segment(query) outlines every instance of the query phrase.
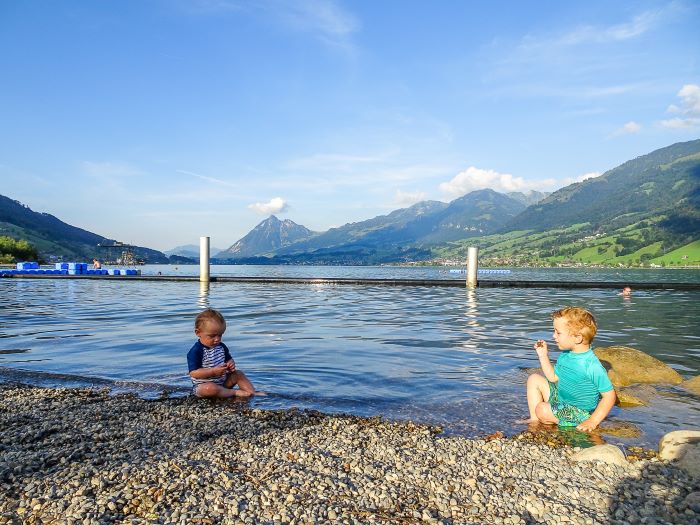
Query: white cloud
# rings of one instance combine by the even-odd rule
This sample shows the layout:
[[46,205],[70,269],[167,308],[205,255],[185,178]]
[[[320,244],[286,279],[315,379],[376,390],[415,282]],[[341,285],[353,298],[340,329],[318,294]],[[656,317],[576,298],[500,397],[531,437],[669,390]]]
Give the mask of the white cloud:
[[289,30],[309,34],[328,45],[349,52],[354,52],[354,47],[351,41],[351,36],[361,28],[360,20],[352,13],[348,11],[335,0],[258,0],[254,2],[247,0],[182,0],[179,4],[181,9],[191,14],[215,16],[241,15],[262,17],[271,20]]
[[582,175],[575,179],[573,180],[576,182],[580,182],[591,178],[595,178],[600,176],[602,174],[599,172],[590,172]]
[[567,177],[557,181],[558,183],[558,187],[560,188],[589,179],[593,178],[598,177],[603,173],[600,172],[590,172],[574,177]]
[[581,26],[564,35],[559,39],[559,43],[566,45],[573,45],[593,43],[601,43],[623,41],[638,37],[652,29],[656,24],[662,13],[658,12],[647,11],[624,23],[604,27],[586,26]]
[[397,190],[394,201],[396,205],[405,206],[410,206],[419,202],[426,200],[426,192],[404,192],[400,190]]
[[684,129],[693,128],[700,125],[700,119],[694,118],[688,118],[684,119],[680,118],[673,118],[660,121],[661,126],[666,128],[673,129]]
[[352,14],[345,10],[333,0],[299,0],[292,2],[286,0],[279,2],[270,2],[267,7],[285,23],[294,29],[310,33],[314,35],[325,43],[348,50],[352,50],[350,39],[351,35],[359,29],[360,25],[359,20]]
[[544,54],[551,56],[554,50],[573,46],[625,41],[639,37],[652,30],[656,27],[675,10],[675,6],[668,6],[667,8],[651,11],[647,11],[635,16],[628,21],[617,24],[605,26],[581,25],[556,35],[542,36],[526,35],[518,47],[519,51],[527,55],[538,54]]
[[686,84],[680,90],[677,95],[681,100],[680,105],[672,104],[667,109],[668,113],[681,115],[682,116],[660,121],[661,126],[673,129],[683,129],[692,128],[700,125],[700,85],[694,84]]
[[439,189],[450,196],[456,198],[476,190],[490,188],[496,191],[500,192],[523,191],[528,185],[522,177],[515,177],[510,174],[504,174],[491,170],[486,170],[478,168],[472,166],[456,175],[451,181],[439,184]]
[[264,215],[269,215],[277,213],[282,213],[288,210],[288,203],[283,199],[279,197],[275,197],[266,203],[257,203],[249,205],[248,208],[259,214]]
[[636,134],[640,132],[642,128],[642,125],[634,121],[630,121],[625,124],[620,128],[615,131],[612,135],[615,136],[627,135],[632,134]]

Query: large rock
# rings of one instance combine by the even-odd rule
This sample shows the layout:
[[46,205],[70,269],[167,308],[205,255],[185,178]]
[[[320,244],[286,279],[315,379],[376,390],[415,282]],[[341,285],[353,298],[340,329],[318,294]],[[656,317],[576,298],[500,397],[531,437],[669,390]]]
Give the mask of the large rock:
[[700,431],[694,430],[681,430],[668,433],[661,438],[659,445],[659,458],[666,461],[671,461],[679,467],[695,477],[700,478]]
[[606,444],[583,449],[570,456],[573,461],[598,461],[610,464],[625,466],[628,462],[624,454],[616,445]]
[[624,408],[643,406],[648,406],[653,398],[657,395],[657,390],[652,385],[646,384],[639,384],[628,387],[616,389],[617,401],[618,405]]
[[609,377],[614,386],[619,387],[628,386],[635,383],[664,383],[679,384],[683,382],[682,376],[659,360],[638,350],[623,346],[606,347],[596,348],[594,352],[608,372]]
[[700,375],[690,379],[684,382],[683,382],[682,386],[687,390],[699,396],[700,396]]
[[604,421],[599,427],[599,433],[610,436],[622,438],[638,438],[642,436],[642,430],[637,426],[631,422],[619,421]]

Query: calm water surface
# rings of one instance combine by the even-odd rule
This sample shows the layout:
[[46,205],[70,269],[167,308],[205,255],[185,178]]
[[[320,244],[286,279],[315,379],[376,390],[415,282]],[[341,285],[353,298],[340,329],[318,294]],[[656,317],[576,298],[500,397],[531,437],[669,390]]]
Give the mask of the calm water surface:
[[[295,278],[319,277],[324,278],[373,278],[396,279],[450,279],[465,280],[465,274],[450,273],[450,269],[458,269],[458,267],[420,266],[278,266],[256,265],[211,265],[211,276],[217,276]],[[486,280],[533,280],[554,281],[617,282],[621,283],[634,282],[700,282],[700,270],[658,269],[605,269],[593,268],[589,269],[569,268],[512,268],[508,274],[499,273],[489,274],[487,267],[483,267],[484,272],[480,272],[479,278]],[[159,271],[164,275],[191,276],[199,275],[199,265],[147,265],[141,268],[144,275],[157,275]]]
[[[97,385],[155,396],[165,387],[184,394],[189,390],[185,355],[195,340],[192,324],[197,313],[207,305],[221,310],[229,322],[225,338],[238,365],[268,397],[258,397],[250,403],[259,408],[301,407],[414,420],[444,425],[449,432],[473,436],[501,429],[510,435],[522,429],[513,422],[527,413],[524,391],[525,368],[539,366],[532,345],[538,337],[551,341],[550,311],[571,303],[586,306],[596,314],[600,327],[595,346],[618,344],[636,347],[661,359],[687,378],[700,374],[700,292],[637,291],[631,299],[623,299],[610,290],[585,290],[490,288],[473,291],[457,288],[212,283],[208,288],[196,282],[142,282],[0,279],[0,380],[18,380],[34,384],[66,386]],[[643,437],[631,440],[613,438],[613,442],[655,445],[662,433],[679,428],[700,428],[700,400],[677,387],[663,385],[649,407],[613,411],[611,420],[631,423],[643,429]],[[331,274],[310,273],[307,267],[248,267],[247,277],[264,268],[267,276],[387,277],[380,268],[372,274],[366,267],[351,268],[323,267]],[[421,278],[417,268],[401,268],[397,277]],[[680,281],[693,281],[699,272],[670,271],[673,275],[686,274]],[[146,273],[164,270],[147,267]]]

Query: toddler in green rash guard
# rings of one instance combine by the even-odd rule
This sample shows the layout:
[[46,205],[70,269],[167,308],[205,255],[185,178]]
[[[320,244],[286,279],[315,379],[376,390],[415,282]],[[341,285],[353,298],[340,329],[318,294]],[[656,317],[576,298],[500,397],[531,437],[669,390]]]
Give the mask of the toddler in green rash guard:
[[603,366],[593,352],[591,344],[597,330],[595,318],[588,310],[576,307],[568,307],[552,312],[554,339],[562,353],[553,367],[548,355],[548,344],[540,339],[534,344],[544,376],[537,374],[530,375],[527,382],[527,394],[530,422],[538,422],[568,426],[574,426],[579,430],[590,432],[596,428],[607,416],[615,403],[616,397],[613,387]]

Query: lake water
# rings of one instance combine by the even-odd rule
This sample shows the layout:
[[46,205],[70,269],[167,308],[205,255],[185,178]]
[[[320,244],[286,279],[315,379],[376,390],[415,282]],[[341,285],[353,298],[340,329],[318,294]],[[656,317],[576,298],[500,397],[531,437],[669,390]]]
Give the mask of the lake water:
[[[687,378],[700,374],[700,291],[638,290],[626,300],[609,289],[484,288],[473,291],[460,288],[314,284],[261,284],[133,281],[0,279],[0,379],[52,386],[107,386],[116,391],[135,391],[144,396],[157,396],[164,387],[182,396],[189,391],[185,354],[194,342],[193,321],[200,309],[210,306],[223,311],[229,326],[224,338],[238,365],[267,396],[250,401],[257,408],[310,408],[441,424],[451,433],[474,436],[501,430],[510,435],[524,429],[513,422],[527,414],[524,392],[525,368],[539,366],[532,345],[537,338],[552,340],[549,313],[563,305],[584,305],[593,311],[601,327],[594,346],[629,345],[656,356]],[[609,441],[655,446],[663,433],[680,428],[700,428],[700,399],[675,386],[661,386],[649,407],[612,410],[611,421],[636,424],[644,432],[640,438]],[[295,277],[462,278],[438,268],[299,267],[213,266],[211,275]],[[628,282],[655,281],[700,282],[700,270],[640,270],[630,272],[514,269],[509,278],[541,280],[580,280]],[[197,273],[198,267],[145,266],[143,274]]]
[[[279,266],[257,265],[211,265],[211,276],[232,277],[310,278],[314,277],[366,279],[378,278],[389,279],[438,279],[465,280],[465,274],[453,273],[451,269],[456,270],[460,267],[420,266]],[[488,280],[514,280],[608,282],[687,282],[700,283],[700,270],[661,269],[553,268],[512,268],[509,273],[501,273],[499,269],[484,268],[479,274],[479,279]],[[163,275],[186,276],[199,276],[199,265],[147,265],[142,267],[142,275],[157,275],[159,271]],[[499,273],[489,273],[490,270],[499,270]]]

